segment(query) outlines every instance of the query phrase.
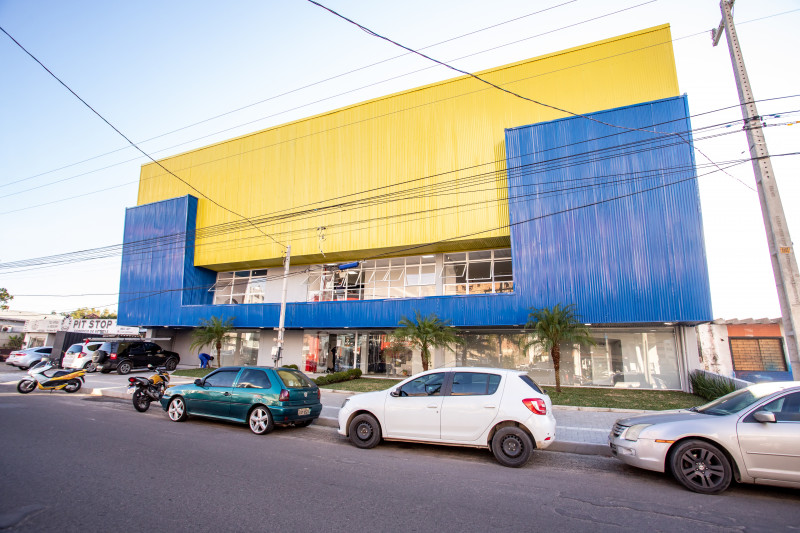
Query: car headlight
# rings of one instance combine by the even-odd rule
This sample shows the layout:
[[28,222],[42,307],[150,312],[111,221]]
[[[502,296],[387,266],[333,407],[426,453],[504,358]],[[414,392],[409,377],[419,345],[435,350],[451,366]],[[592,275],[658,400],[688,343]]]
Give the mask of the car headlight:
[[651,426],[653,424],[636,424],[629,427],[626,431],[623,437],[624,440],[633,441],[637,441],[641,432],[645,429]]

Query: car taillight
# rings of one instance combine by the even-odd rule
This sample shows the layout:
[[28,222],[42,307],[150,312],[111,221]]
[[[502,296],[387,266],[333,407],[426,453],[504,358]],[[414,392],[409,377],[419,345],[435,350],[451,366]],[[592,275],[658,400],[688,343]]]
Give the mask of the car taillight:
[[112,353],[109,355],[110,359],[115,359],[117,358],[117,354],[116,353]]
[[320,389],[317,389],[317,394],[318,400],[321,400],[321,393]]
[[544,400],[539,398],[533,399],[523,399],[522,402],[529,410],[535,414],[542,415],[546,415],[547,411],[546,404]]
[[282,389],[279,396],[279,401],[289,401],[289,391],[285,389]]
[[135,377],[132,377],[128,378],[129,382],[131,385],[135,383],[136,382],[136,378]]

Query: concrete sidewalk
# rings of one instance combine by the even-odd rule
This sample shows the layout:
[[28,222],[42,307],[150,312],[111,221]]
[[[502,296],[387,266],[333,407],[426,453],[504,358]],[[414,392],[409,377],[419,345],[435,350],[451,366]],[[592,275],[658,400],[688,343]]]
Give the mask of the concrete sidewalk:
[[[546,450],[593,455],[611,456],[607,441],[607,436],[615,421],[619,418],[647,412],[648,411],[584,407],[554,406],[553,411],[557,422],[556,441]],[[125,376],[114,374],[91,373],[86,375],[86,382],[81,392],[85,394],[130,400],[131,396],[127,392],[129,376],[150,375],[150,370],[136,370]],[[338,428],[338,412],[345,399],[355,393],[343,391],[327,390],[323,388],[321,398],[323,410],[315,425],[333,428]],[[15,371],[9,367],[0,371],[0,383],[7,385],[15,385],[27,373],[23,371]],[[170,385],[178,385],[193,382],[195,378],[177,376],[173,376]]]

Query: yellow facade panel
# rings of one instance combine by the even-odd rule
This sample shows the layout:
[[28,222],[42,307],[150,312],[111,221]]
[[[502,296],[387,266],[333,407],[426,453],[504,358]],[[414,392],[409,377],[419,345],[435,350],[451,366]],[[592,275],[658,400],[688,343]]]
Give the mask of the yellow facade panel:
[[[249,218],[250,222],[215,205],[153,163],[142,167],[138,205],[189,194],[199,197],[195,265],[221,270],[279,264],[283,249],[271,239],[292,245],[293,264],[366,258],[357,254],[378,250],[390,253],[419,245],[412,253],[495,246],[509,241],[505,160],[504,129],[570,116],[566,113],[512,96],[469,77],[461,77],[369,101],[244,136],[162,160],[162,164],[221,205]],[[679,93],[668,24],[477,73],[483,78],[526,97],[578,114],[675,96]]]

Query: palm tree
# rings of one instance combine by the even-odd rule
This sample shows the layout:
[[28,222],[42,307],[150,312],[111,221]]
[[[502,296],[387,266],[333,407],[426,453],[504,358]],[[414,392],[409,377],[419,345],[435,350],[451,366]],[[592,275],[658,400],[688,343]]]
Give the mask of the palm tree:
[[456,346],[461,345],[464,341],[458,336],[460,332],[450,327],[450,320],[442,320],[434,313],[424,317],[417,310],[413,320],[403,316],[399,322],[399,327],[391,334],[396,340],[407,343],[411,347],[415,347],[420,349],[423,371],[428,370],[431,348],[446,347],[454,350]]
[[199,327],[193,331],[193,341],[190,347],[192,349],[199,349],[212,344],[216,349],[217,368],[221,366],[221,358],[220,354],[223,341],[227,333],[233,329],[233,323],[234,317],[229,318],[223,322],[221,318],[212,316],[210,320],[201,319]]
[[571,304],[564,306],[558,304],[551,308],[532,308],[525,328],[531,330],[528,346],[539,346],[544,350],[549,351],[554,365],[556,388],[556,392],[561,392],[560,379],[560,358],[561,354],[560,347],[561,343],[596,345],[595,341],[591,337],[588,329],[581,321],[575,310],[575,306]]

